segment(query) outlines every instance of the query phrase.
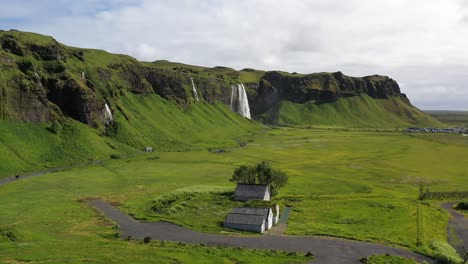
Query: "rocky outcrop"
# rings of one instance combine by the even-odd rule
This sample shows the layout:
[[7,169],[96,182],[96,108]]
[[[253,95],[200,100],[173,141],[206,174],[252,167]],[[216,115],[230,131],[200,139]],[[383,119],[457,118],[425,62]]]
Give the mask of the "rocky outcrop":
[[105,110],[104,108],[105,102],[97,97],[95,92],[89,88],[79,80],[72,78],[63,80],[59,79],[50,79],[46,81],[48,90],[47,95],[48,100],[59,107],[62,113],[79,121],[90,125],[96,127],[104,122],[103,114]]

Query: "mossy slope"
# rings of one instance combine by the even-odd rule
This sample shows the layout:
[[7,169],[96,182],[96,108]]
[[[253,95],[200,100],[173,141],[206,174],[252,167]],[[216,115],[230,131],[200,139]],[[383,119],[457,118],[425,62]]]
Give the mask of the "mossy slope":
[[443,124],[398,98],[380,99],[373,99],[366,95],[352,97],[340,98],[336,102],[326,103],[317,103],[312,101],[302,104],[298,104],[286,101],[282,101],[265,114],[257,117],[265,122],[281,125],[307,125],[331,127],[362,128],[401,128],[418,125],[421,126],[444,126]]

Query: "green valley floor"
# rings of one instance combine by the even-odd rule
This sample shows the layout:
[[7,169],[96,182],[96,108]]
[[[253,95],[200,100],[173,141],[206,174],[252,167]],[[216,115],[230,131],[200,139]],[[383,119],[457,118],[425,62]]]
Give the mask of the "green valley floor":
[[[166,220],[199,231],[218,234],[233,231],[224,229],[220,225],[233,202],[228,197],[235,187],[229,180],[233,170],[240,165],[267,160],[290,175],[290,182],[275,199],[280,205],[292,207],[285,235],[325,235],[379,243],[400,247],[429,255],[433,255],[432,241],[447,242],[447,225],[450,215],[439,206],[443,201],[418,201],[420,187],[434,191],[466,191],[468,152],[468,138],[457,135],[433,134],[405,134],[401,132],[323,129],[284,128],[269,129],[253,138],[246,147],[226,148],[224,153],[214,153],[202,149],[184,152],[156,152],[122,159],[106,160],[97,164],[55,172],[10,183],[0,187],[0,262],[13,263],[17,262],[90,263],[115,262],[202,263],[206,261],[215,263],[308,262],[310,258],[297,254],[256,250],[244,250],[233,248],[207,248],[202,245],[181,245],[158,242],[147,244],[119,240],[116,225],[91,208],[85,201],[91,197],[106,200],[134,218],[147,221]],[[169,197],[175,197],[165,210],[155,212],[152,208],[154,204]]]

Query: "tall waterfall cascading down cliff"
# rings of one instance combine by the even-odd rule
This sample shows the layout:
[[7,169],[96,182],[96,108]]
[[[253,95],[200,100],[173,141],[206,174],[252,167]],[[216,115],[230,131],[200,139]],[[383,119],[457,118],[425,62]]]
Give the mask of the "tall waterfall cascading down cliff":
[[105,105],[105,110],[104,114],[106,122],[104,123],[107,124],[108,124],[114,121],[113,116],[111,111],[107,103]]
[[195,82],[194,84],[193,78],[189,78],[191,79],[192,89],[196,100],[199,101],[198,93],[196,89]]
[[239,94],[239,113],[243,116],[249,119],[251,119],[250,109],[248,99],[245,88],[243,84],[238,84]]
[[230,107],[232,111],[236,112],[245,117],[249,119],[251,119],[250,109],[248,99],[245,88],[246,87],[242,84],[231,85],[231,90]]

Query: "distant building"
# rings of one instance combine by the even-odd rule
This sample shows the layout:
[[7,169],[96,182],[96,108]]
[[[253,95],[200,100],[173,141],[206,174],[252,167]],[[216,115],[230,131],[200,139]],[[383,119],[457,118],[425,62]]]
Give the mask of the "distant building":
[[272,227],[274,223],[273,214],[271,208],[254,208],[240,207],[238,208],[233,208],[231,212],[227,215],[226,219],[223,224],[224,227],[238,230],[256,232],[262,233],[266,230],[268,230]]
[[151,147],[146,147],[145,150],[147,152],[153,152],[153,148]]
[[459,127],[449,128],[422,128],[413,127],[406,129],[406,132],[411,133],[456,133],[458,134],[463,133],[464,129],[464,128]]
[[270,198],[270,193],[268,185],[248,184],[237,184],[237,186],[234,195],[234,200],[239,201],[257,200],[261,200],[270,201],[271,197]]

